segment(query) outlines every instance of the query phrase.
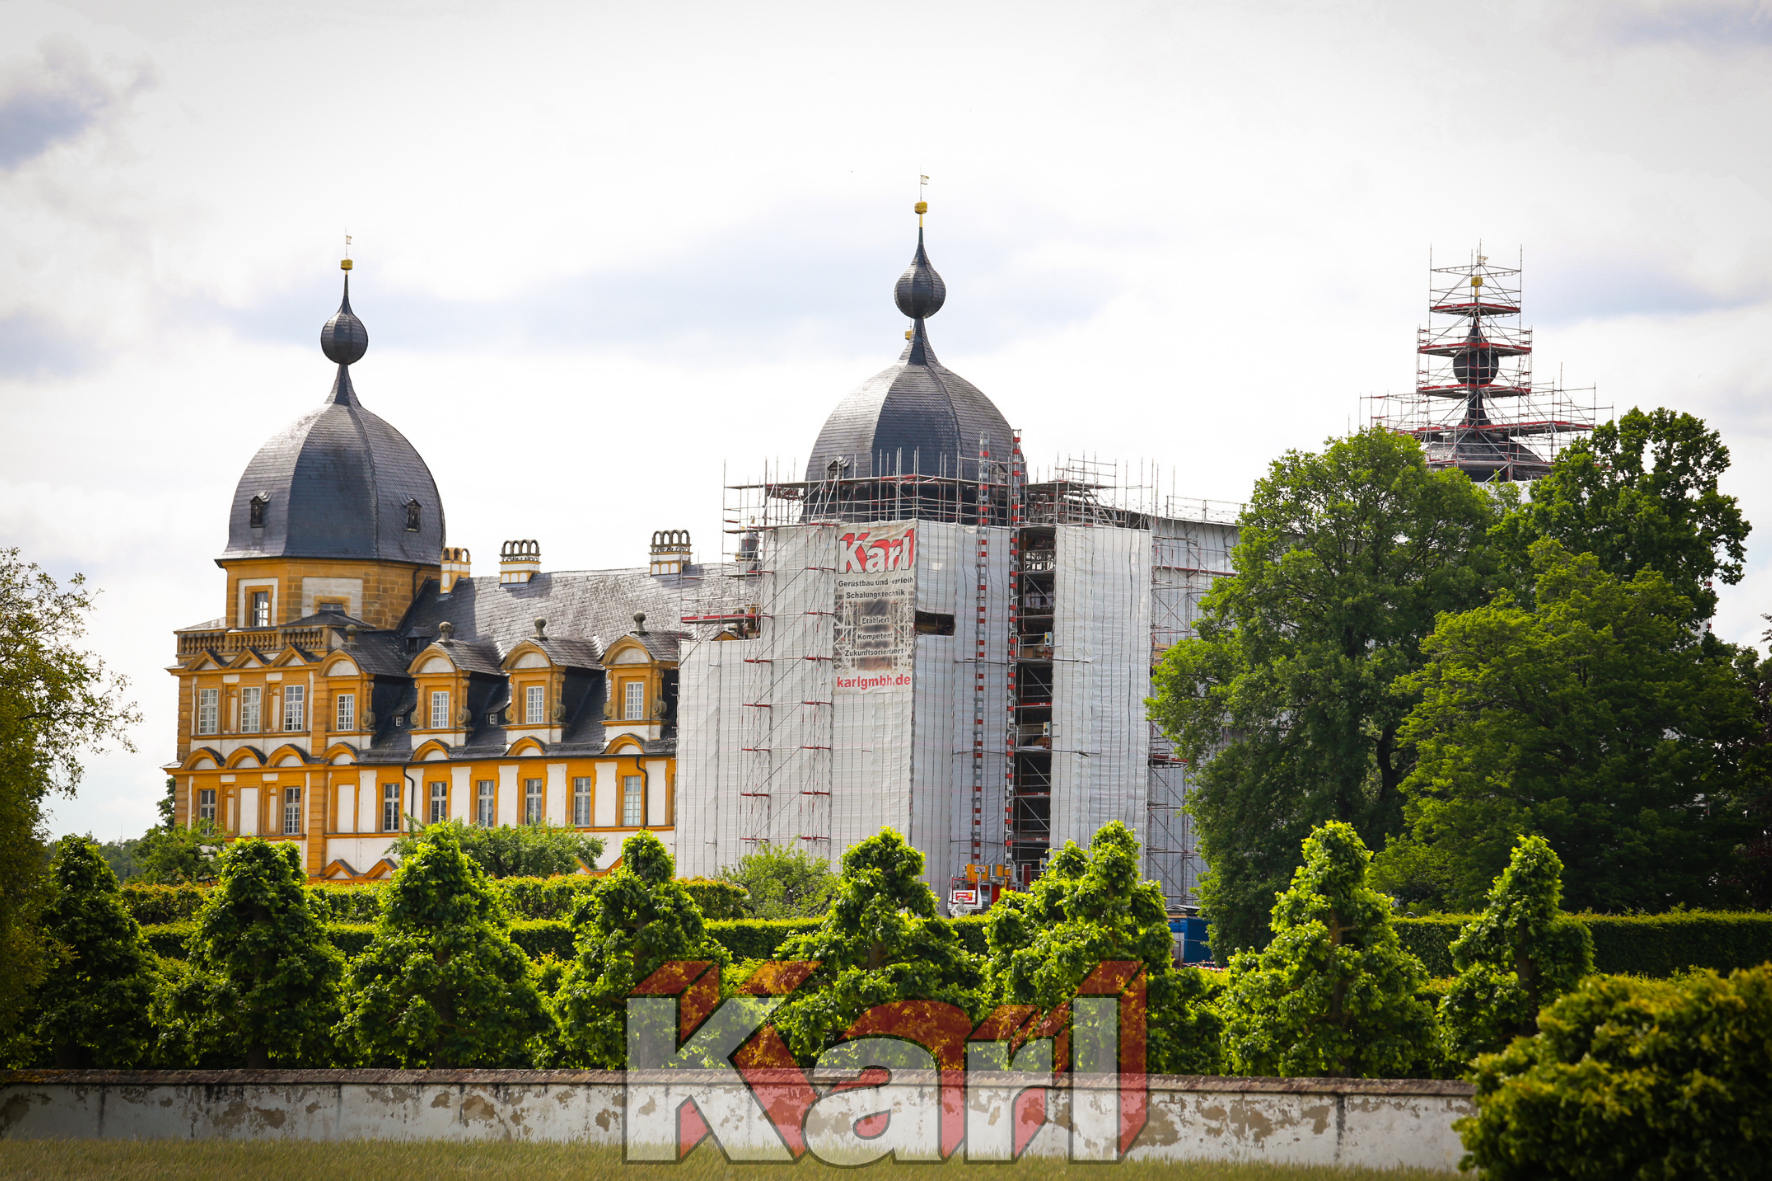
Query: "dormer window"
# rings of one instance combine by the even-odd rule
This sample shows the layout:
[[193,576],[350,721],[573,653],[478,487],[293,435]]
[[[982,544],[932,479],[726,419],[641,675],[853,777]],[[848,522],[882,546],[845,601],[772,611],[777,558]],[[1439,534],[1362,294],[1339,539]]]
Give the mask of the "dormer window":
[[407,531],[416,532],[420,530],[421,514],[421,504],[415,499],[410,499],[405,503],[406,517],[406,523],[405,527]]
[[249,503],[249,527],[254,528],[263,528],[265,524],[265,511],[269,498],[266,493],[260,492],[252,497]]

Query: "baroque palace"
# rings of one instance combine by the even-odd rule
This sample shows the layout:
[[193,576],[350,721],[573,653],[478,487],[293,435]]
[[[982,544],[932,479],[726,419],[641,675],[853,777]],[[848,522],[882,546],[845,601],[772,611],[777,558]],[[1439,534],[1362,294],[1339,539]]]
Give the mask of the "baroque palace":
[[712,874],[762,845],[803,849],[835,863],[852,843],[891,825],[926,855],[925,880],[957,910],[976,909],[1038,873],[1050,851],[1117,819],[1139,834],[1149,875],[1177,906],[1191,902],[1198,865],[1185,811],[1186,771],[1144,714],[1152,664],[1192,627],[1198,603],[1235,544],[1234,507],[1161,495],[1153,478],[1127,488],[1102,464],[1062,460],[1042,474],[1024,464],[1020,437],[986,394],[937,359],[927,328],[947,292],[924,247],[920,202],[917,252],[893,291],[905,338],[898,360],[844,397],[825,418],[805,468],[725,490],[722,560],[697,564],[683,531],[656,532],[646,567],[546,573],[537,541],[506,541],[496,575],[474,576],[467,550],[449,547],[438,485],[411,443],[357,400],[350,368],[366,354],[367,332],[346,298],[320,337],[336,373],[325,401],[265,444],[245,469],[230,506],[222,615],[177,632],[180,733],[173,773],[179,819],[301,844],[310,875],[348,881],[391,873],[390,844],[412,824],[454,819],[481,825],[552,822],[605,836],[604,869],[632,831],[658,831],[686,874]]
[[543,572],[539,544],[521,539],[504,545],[497,577],[473,576],[468,550],[446,547],[445,508],[427,464],[402,434],[359,402],[349,368],[367,352],[367,330],[350,307],[347,260],[343,303],[321,332],[322,349],[337,371],[327,398],[261,447],[242,475],[230,506],[222,615],[177,631],[178,759],[169,766],[181,822],[212,821],[229,836],[256,835],[299,843],[310,876],[341,880],[380,877],[392,871],[387,846],[412,823],[454,818],[485,825],[548,821],[607,836],[605,863],[618,855],[621,838],[645,827],[670,838],[674,817],[679,632],[670,625],[701,594],[702,570],[692,564],[686,534],[655,534],[649,567],[591,572]]

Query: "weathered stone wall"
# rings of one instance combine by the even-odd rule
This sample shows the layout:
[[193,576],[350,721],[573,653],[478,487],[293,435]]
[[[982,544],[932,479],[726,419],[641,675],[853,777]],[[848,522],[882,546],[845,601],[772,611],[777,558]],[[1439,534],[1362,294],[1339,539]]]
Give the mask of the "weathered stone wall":
[[[0,1138],[194,1139],[199,1138],[321,1140],[378,1139],[570,1141],[620,1147],[626,1078],[622,1073],[589,1071],[264,1071],[161,1072],[43,1071],[0,1074]],[[1427,1080],[1348,1080],[1150,1076],[1149,1119],[1129,1154],[1132,1159],[1206,1159],[1381,1167],[1409,1166],[1455,1170],[1462,1150],[1451,1123],[1472,1110],[1472,1088],[1463,1083]],[[1052,1089],[1049,1121],[1028,1148],[1035,1155],[1064,1155],[1068,1149],[1069,1093],[1063,1086]]]

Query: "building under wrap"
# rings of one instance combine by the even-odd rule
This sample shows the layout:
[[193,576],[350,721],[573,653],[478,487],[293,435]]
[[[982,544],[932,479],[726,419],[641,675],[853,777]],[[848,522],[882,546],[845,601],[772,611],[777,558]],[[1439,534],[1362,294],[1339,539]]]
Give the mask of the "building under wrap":
[[1030,480],[1016,433],[984,394],[936,360],[924,322],[945,300],[945,286],[930,265],[919,234],[918,252],[895,294],[911,324],[900,360],[849,395],[825,422],[803,476],[732,488],[725,519],[738,547],[726,572],[729,605],[715,615],[684,618],[701,633],[681,646],[675,849],[681,873],[712,875],[762,845],[800,848],[834,862],[853,844],[891,826],[927,856],[926,881],[961,908],[986,905],[1001,889],[1036,877],[1050,852],[1118,820],[1133,829],[1146,849],[1147,868],[1175,905],[1191,902],[1197,864],[1185,811],[1186,770],[1156,733],[1145,712],[1153,663],[1191,629],[1200,596],[1228,565],[1235,511],[1194,501],[1191,512],[1141,486],[1125,490],[1096,463],[1062,463],[1044,478]]

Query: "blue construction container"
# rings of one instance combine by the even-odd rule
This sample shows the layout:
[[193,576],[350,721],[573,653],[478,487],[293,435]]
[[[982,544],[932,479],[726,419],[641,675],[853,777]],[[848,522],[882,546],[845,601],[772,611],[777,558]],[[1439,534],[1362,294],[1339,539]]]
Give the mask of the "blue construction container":
[[1208,925],[1205,919],[1193,916],[1172,917],[1167,921],[1175,943],[1176,960],[1183,964],[1198,964],[1212,962],[1212,955],[1208,940]]

